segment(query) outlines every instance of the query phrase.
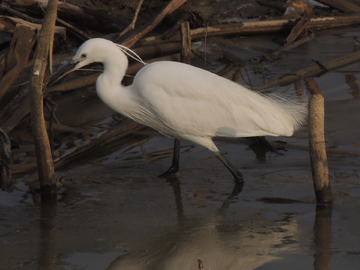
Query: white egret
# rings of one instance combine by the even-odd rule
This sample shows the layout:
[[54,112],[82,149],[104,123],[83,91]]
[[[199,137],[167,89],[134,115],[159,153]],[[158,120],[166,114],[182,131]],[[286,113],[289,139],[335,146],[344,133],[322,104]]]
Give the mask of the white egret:
[[205,70],[189,65],[177,62],[163,61],[145,65],[136,75],[132,85],[122,87],[121,83],[128,66],[128,60],[125,54],[130,54],[131,50],[104,39],[96,38],[87,41],[80,46],[71,62],[51,78],[51,84],[71,71],[75,70],[95,62],[101,62],[104,68],[103,72],[96,81],[96,91],[101,100],[115,111],[130,118],[143,125],[151,127],[166,136],[176,138],[172,167],[165,174],[174,173],[178,170],[179,154],[179,140],[187,140],[205,147],[214,153],[233,175],[237,183],[243,183],[242,175],[220,152],[211,139],[216,136],[225,137],[249,137],[270,135],[275,136],[290,136],[302,125],[305,120],[307,112],[306,103],[272,94],[265,96],[245,88],[240,85]]

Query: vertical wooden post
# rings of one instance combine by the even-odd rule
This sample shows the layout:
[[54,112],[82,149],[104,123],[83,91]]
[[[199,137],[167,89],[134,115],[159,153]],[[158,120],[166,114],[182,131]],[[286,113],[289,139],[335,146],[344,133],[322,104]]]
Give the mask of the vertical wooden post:
[[324,131],[324,99],[312,78],[307,78],[306,82],[309,89],[312,93],[312,97],[310,98],[308,107],[309,111],[309,140],[310,154],[312,173],[316,197],[317,203],[332,203],[332,195],[328,172],[328,165],[326,151]]
[[42,202],[56,199],[56,182],[53,161],[43,112],[43,91],[45,74],[51,67],[51,58],[54,33],[54,28],[57,15],[57,8],[58,0],[50,0],[46,10],[46,12],[37,45],[34,58],[35,59],[30,78],[30,84],[31,92],[30,97],[32,130],[34,139],[41,190],[42,190]]
[[191,64],[191,58],[192,54],[191,49],[191,36],[189,22],[187,21],[185,21],[180,24],[181,40],[181,60],[182,62],[187,64]]

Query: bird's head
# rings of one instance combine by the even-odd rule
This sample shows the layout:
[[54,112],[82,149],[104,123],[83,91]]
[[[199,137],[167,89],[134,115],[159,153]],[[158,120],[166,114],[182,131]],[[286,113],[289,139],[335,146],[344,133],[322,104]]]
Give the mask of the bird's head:
[[[103,63],[106,62],[107,57],[111,57],[115,53],[119,53],[120,51],[116,44],[108,40],[103,39],[99,38],[94,38],[88,40],[81,45],[72,59],[67,65],[62,68],[56,73],[52,75],[48,83],[49,86],[54,83],[69,73],[75,70],[79,69],[92,63],[99,62]],[[124,54],[125,61],[128,61]]]

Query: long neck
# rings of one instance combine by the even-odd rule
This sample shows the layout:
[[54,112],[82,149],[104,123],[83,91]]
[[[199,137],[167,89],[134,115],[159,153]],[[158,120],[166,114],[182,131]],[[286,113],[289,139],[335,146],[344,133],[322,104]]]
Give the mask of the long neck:
[[113,109],[122,114],[122,110],[126,110],[126,103],[128,103],[131,98],[129,95],[129,89],[128,89],[120,84],[125,74],[128,65],[128,61],[125,55],[121,51],[117,49],[110,54],[107,54],[106,58],[102,61],[104,66],[104,71],[99,77],[96,82],[96,90],[99,97],[103,102]]

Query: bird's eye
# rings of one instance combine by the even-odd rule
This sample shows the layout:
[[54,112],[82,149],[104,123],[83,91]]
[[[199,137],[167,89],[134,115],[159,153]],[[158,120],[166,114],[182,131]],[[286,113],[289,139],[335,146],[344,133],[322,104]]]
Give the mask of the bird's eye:
[[84,59],[88,56],[84,53],[82,55],[81,53],[81,58]]

